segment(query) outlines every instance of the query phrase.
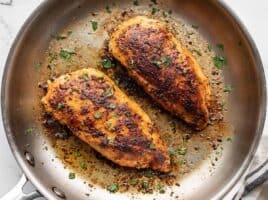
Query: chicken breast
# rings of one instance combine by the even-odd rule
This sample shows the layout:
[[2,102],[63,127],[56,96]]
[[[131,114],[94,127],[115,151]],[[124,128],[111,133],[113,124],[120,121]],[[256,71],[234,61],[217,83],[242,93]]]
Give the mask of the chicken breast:
[[126,21],[119,25],[112,34],[109,43],[109,49],[113,56],[121,62],[124,67],[128,70],[129,75],[135,79],[153,99],[161,105],[167,110],[173,114],[179,117],[196,129],[200,130],[206,127],[209,118],[208,105],[210,93],[209,83],[196,60],[187,49],[183,48],[179,41],[169,31],[166,25],[162,22],[142,16],[137,16]]
[[74,134],[108,159],[122,166],[138,168],[150,168],[162,172],[166,172],[170,171],[170,158],[165,144],[160,138],[159,133],[146,113],[135,102],[131,100],[114,84],[112,80],[100,71],[92,68],[80,70],[72,73],[61,76],[54,81],[48,83],[48,89],[47,93],[41,100],[46,111],[62,124],[67,126]]

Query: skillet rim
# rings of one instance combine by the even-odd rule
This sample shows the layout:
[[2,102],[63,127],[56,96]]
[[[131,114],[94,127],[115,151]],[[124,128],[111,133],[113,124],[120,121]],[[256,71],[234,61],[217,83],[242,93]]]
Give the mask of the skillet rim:
[[[267,95],[267,88],[263,64],[258,50],[256,45],[253,39],[245,26],[239,18],[235,13],[223,0],[219,0],[216,4],[222,8],[232,19],[238,27],[245,37],[246,41],[249,45],[250,49],[252,52],[257,66],[256,70],[260,78],[261,90],[260,92],[261,100],[259,116],[259,123],[255,133],[254,139],[250,148],[248,154],[233,178],[216,194],[213,197],[213,199],[219,199],[223,198],[226,194],[232,190],[232,188],[238,184],[240,179],[244,176],[249,167],[254,156],[260,141],[262,134],[265,122],[266,115]],[[17,43],[21,40],[21,36],[24,36],[27,29],[31,27],[31,25],[42,11],[50,4],[48,3],[53,3],[53,0],[45,0],[37,6],[27,19],[23,24],[12,43],[4,68],[2,79],[1,94],[1,105],[2,119],[4,128],[9,145],[11,149],[12,153],[23,172],[43,196],[49,199],[56,199],[49,189],[48,189],[32,174],[30,166],[24,163],[24,158],[19,155],[19,150],[15,142],[16,140],[10,129],[10,128],[6,106],[7,81],[7,77],[9,73],[11,64],[13,59],[13,55],[17,47]]]

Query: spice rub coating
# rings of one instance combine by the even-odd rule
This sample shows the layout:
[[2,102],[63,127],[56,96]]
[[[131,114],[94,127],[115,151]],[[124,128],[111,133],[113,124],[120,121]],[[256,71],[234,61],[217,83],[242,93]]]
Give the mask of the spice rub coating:
[[162,172],[169,172],[171,167],[170,160],[166,145],[161,139],[159,133],[146,113],[133,101],[128,98],[114,83],[110,78],[100,71],[92,68],[80,70],[61,76],[52,82],[48,80],[48,88],[47,93],[41,100],[46,111],[62,124],[67,126],[74,134],[108,159],[122,166],[137,168],[150,168]]
[[153,99],[174,115],[179,117],[191,126],[197,130],[201,130],[205,128],[208,122],[209,117],[208,106],[210,91],[208,79],[203,73],[199,65],[195,59],[187,49],[183,48],[179,41],[172,34],[164,23],[144,16],[137,16],[126,21],[119,25],[112,34],[109,43],[109,50],[115,58],[119,60],[128,71],[129,75],[134,78]]

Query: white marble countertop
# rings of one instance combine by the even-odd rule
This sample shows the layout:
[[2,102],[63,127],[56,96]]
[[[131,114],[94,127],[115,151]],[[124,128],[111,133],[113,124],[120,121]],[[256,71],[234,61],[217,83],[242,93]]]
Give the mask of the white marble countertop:
[[[266,78],[268,73],[268,30],[267,26],[268,14],[268,1],[262,0],[257,1],[247,0],[224,0],[235,12],[245,24],[256,43],[262,58],[265,70]],[[7,3],[11,0],[0,0],[0,77],[2,77],[3,69],[11,44],[20,28],[25,20],[30,14],[43,0],[13,0],[12,5],[2,5],[1,3]],[[2,123],[2,120],[0,120],[0,190],[0,197],[15,185],[20,177],[22,172],[15,161],[10,151],[5,135]],[[260,188],[244,199],[248,200],[255,199],[268,199],[268,197],[257,197],[262,189]],[[263,134],[268,136],[268,123],[266,122]],[[266,187],[267,189],[268,183]]]

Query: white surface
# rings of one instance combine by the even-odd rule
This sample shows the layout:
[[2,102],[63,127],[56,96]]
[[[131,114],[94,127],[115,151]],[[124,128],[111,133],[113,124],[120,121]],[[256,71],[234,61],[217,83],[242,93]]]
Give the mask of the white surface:
[[[254,39],[260,52],[264,64],[266,76],[268,73],[268,30],[267,26],[268,16],[268,1],[264,0],[255,1],[249,0],[224,0],[236,13],[246,26]],[[13,0],[12,6],[0,5],[0,77],[2,77],[3,69],[8,52],[12,42],[24,21],[39,4],[43,0]],[[3,130],[2,120],[0,120],[0,196],[7,192],[18,181],[21,174],[21,171],[17,165],[11,153],[5,137],[4,128]],[[255,193],[246,198],[248,200],[257,199],[258,191],[255,191]],[[264,134],[268,136],[268,127],[266,122]],[[7,0],[0,0],[0,2],[7,2]]]

